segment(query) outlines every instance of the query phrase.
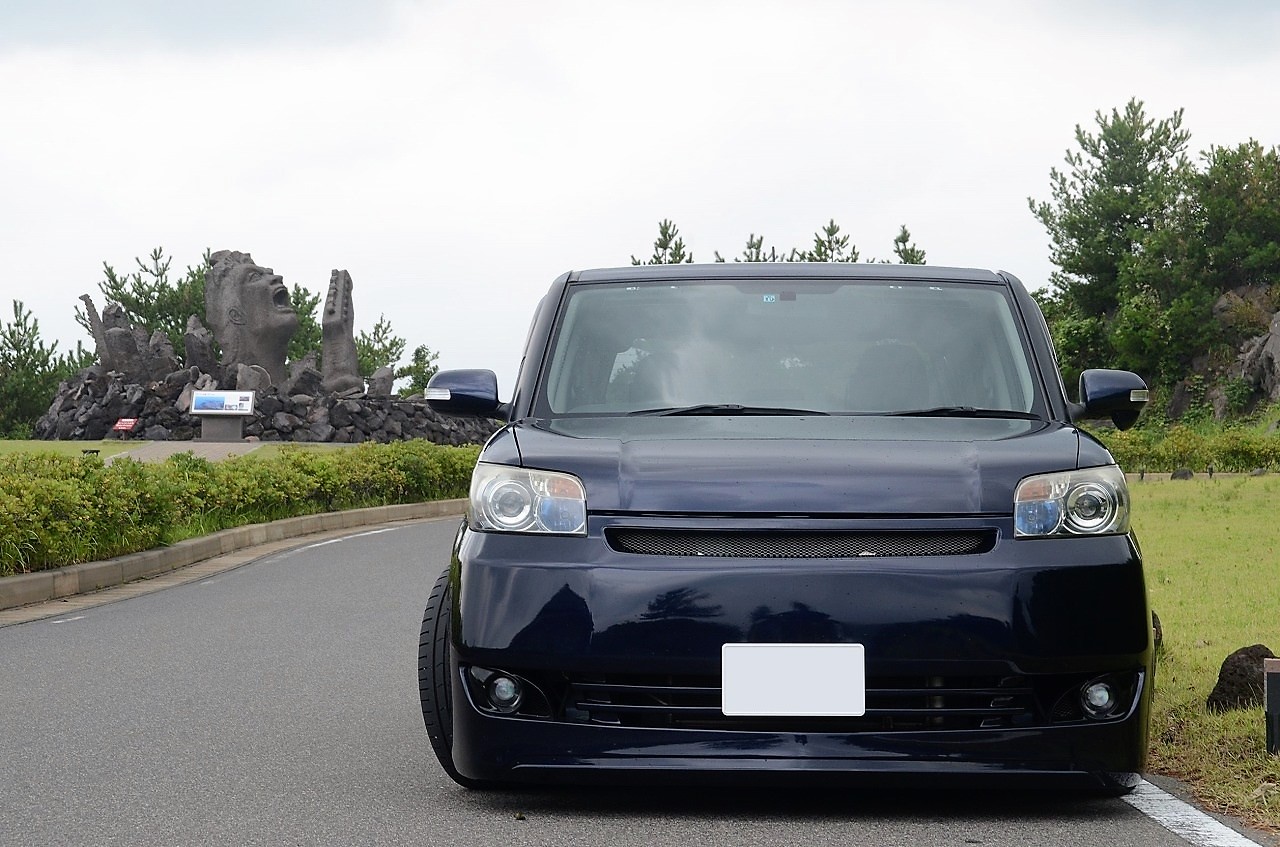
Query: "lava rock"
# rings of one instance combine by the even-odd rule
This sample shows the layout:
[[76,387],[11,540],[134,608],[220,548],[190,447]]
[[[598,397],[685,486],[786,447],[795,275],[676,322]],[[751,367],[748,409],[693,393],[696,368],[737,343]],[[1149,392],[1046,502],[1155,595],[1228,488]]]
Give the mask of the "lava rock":
[[1211,711],[1220,711],[1258,707],[1262,706],[1264,687],[1264,659],[1275,658],[1271,650],[1261,643],[1235,651],[1226,658],[1222,664],[1217,682],[1206,701],[1206,708]]

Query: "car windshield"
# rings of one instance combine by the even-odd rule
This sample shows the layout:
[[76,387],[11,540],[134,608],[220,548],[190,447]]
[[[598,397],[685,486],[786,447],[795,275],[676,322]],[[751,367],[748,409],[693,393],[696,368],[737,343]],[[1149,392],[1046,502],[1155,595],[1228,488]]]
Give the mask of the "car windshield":
[[1031,414],[1036,395],[1025,348],[1006,288],[995,285],[901,281],[757,280],[744,281],[666,281],[650,284],[572,284],[556,330],[550,361],[537,403],[543,415],[593,414],[902,414]]

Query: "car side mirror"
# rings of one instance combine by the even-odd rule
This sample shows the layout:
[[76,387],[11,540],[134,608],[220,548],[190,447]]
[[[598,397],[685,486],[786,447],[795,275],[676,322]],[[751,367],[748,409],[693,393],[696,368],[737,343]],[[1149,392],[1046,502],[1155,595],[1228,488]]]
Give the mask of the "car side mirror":
[[1082,372],[1079,382],[1080,403],[1074,411],[1073,419],[1110,417],[1117,429],[1124,430],[1133,426],[1150,397],[1146,383],[1136,374],[1126,371],[1103,369],[1090,369]]
[[509,413],[507,405],[499,402],[497,379],[494,371],[475,369],[457,369],[437,372],[430,380],[423,395],[429,407],[439,414],[496,418],[506,420]]

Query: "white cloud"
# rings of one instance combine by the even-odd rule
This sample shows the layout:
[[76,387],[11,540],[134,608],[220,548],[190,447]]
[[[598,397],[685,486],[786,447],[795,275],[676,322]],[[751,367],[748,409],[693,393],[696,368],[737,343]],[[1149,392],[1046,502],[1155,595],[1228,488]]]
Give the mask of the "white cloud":
[[1071,144],[1074,126],[1137,95],[1155,118],[1184,106],[1193,146],[1280,141],[1280,117],[1266,106],[1280,60],[1271,50],[1243,50],[1278,19],[1264,7],[1252,12],[1250,33],[1212,23],[1190,6],[1165,15],[1072,4],[759,2],[746,3],[384,3],[357,21],[335,6],[312,6],[305,26],[290,27],[289,3],[258,19],[244,9],[218,29],[183,5],[120,4],[152,19],[134,51],[117,26],[98,39],[83,26],[63,39],[49,37],[49,19],[28,21],[0,42],[6,132],[0,142],[0,253],[5,265],[5,298],[22,298],[63,347],[84,336],[70,318],[79,293],[95,292],[104,259],[121,269],[159,244],[181,265],[195,262],[205,248],[245,250],[292,281],[322,292],[332,267],[353,273],[358,326],[368,329],[383,312],[410,344],[428,343],[448,366],[493,367],[509,387],[533,304],[564,269],[619,264],[648,253],[659,218],[674,218],[700,261],[738,254],[751,231],[782,249],[805,244],[828,218],[835,218],[868,258],[889,256],[893,237],[904,222],[933,263],[1005,267],[1037,286],[1048,275],[1047,237],[1026,209],[1026,196],[1047,197],[1048,173]]

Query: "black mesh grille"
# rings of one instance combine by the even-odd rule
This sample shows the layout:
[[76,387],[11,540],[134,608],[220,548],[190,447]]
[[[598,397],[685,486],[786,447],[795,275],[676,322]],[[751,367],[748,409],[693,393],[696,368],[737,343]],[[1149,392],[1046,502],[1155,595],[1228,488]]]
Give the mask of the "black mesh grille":
[[866,714],[858,717],[799,718],[727,717],[720,711],[721,693],[717,679],[615,677],[572,680],[568,687],[563,719],[567,721],[625,727],[653,727],[754,731],[848,733],[1010,728],[1032,726],[1040,723],[1036,696],[1028,679],[1012,677],[900,677],[868,678],[866,692]]
[[759,558],[843,558],[963,555],[985,553],[994,548],[995,530],[863,532],[859,531],[719,531],[631,528],[612,528],[605,531],[608,542],[615,551],[634,554],[696,557]]

